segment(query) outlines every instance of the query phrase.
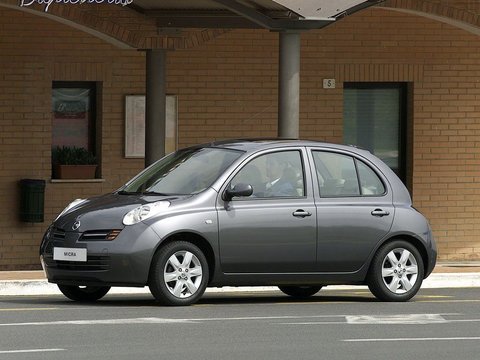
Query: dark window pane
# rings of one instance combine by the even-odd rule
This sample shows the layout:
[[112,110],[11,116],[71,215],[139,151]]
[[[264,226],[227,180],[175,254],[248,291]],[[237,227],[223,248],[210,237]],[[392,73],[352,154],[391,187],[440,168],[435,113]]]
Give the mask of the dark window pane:
[[90,101],[91,93],[91,89],[75,88],[54,88],[52,91],[52,112],[53,116],[52,131],[52,146],[73,146],[87,149],[91,148],[89,141],[90,137],[90,129],[91,107]]
[[359,185],[354,161],[352,157],[340,154],[326,152],[314,151],[313,156],[316,169],[320,194],[321,197],[339,197],[360,196]]
[[360,83],[346,83],[344,91],[344,143],[356,145],[368,150],[380,158],[402,178],[404,173],[404,157],[402,153],[402,135],[404,107],[405,89],[404,84]]

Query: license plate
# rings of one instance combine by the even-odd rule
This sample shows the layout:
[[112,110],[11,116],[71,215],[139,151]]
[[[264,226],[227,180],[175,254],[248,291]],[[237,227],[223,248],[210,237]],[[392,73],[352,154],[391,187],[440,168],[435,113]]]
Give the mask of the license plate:
[[87,260],[87,249],[83,248],[64,248],[56,247],[52,250],[54,250],[53,255],[53,259],[56,260],[68,261],[81,262],[86,262]]

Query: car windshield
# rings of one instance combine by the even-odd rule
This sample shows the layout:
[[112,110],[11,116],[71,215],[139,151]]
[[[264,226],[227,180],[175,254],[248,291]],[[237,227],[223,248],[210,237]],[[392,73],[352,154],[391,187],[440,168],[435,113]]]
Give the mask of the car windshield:
[[123,188],[119,192],[120,194],[143,193],[141,194],[166,195],[189,195],[199,193],[212,185],[213,183],[242,153],[241,151],[228,149],[203,147],[205,148],[191,148],[177,151],[165,157],[151,166],[134,178]]

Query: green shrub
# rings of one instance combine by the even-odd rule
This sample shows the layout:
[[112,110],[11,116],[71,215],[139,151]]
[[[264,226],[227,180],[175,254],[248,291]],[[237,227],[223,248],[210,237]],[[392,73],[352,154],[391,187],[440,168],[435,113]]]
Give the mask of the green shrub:
[[65,146],[61,147],[58,146],[52,149],[52,159],[54,164],[65,165],[96,165],[97,163],[95,155],[91,152],[84,148],[73,147],[69,147]]

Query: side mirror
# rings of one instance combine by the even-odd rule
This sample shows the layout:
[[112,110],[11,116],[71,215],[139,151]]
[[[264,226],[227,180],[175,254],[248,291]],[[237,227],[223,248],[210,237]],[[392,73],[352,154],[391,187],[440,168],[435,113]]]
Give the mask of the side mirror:
[[233,197],[247,197],[252,195],[253,193],[253,188],[250,184],[238,183],[238,184],[233,187],[234,188],[229,188],[225,191],[224,198],[227,201],[231,201]]

